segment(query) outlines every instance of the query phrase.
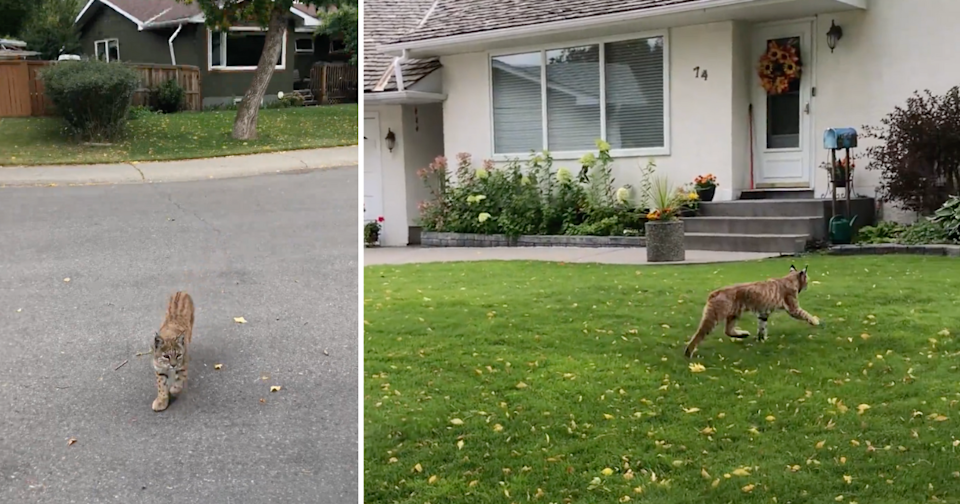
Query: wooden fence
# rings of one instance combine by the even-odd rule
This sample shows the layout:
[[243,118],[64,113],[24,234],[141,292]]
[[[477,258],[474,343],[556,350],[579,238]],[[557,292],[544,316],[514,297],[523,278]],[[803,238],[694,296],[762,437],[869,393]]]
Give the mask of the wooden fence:
[[358,99],[358,66],[342,63],[318,62],[311,68],[310,77],[311,87],[314,95],[320,104],[356,103]]
[[[0,117],[20,117],[54,115],[54,106],[45,93],[43,82],[39,74],[42,69],[57,63],[48,61],[0,61]],[[192,66],[154,65],[148,64],[126,64],[138,72],[140,79],[140,86],[135,93],[132,101],[134,105],[148,105],[151,91],[167,80],[175,79],[185,91],[185,111],[202,111],[202,99],[199,67]]]

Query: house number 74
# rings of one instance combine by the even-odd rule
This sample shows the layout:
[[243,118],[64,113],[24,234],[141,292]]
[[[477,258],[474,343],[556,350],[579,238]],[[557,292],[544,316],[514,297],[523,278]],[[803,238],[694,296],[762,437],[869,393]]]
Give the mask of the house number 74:
[[708,78],[708,73],[706,69],[702,69],[698,66],[693,69],[695,73],[695,78],[701,78],[706,81]]

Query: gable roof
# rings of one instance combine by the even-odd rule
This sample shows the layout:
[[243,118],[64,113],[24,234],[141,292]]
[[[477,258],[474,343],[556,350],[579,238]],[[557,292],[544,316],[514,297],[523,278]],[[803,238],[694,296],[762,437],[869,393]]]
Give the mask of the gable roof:
[[[681,4],[706,3],[714,0],[541,0],[537,1],[521,0],[435,0],[435,4],[423,23],[397,35],[390,40],[381,40],[380,43],[387,44],[425,40],[526,26],[674,6]],[[369,9],[364,12],[366,22]]]
[[[199,6],[195,3],[187,5],[174,0],[88,0],[75,20],[75,24],[85,22],[85,15],[93,12],[98,3],[103,6],[111,8],[137,25],[140,30],[175,25],[179,23],[203,23],[205,18]],[[321,23],[316,18],[317,13],[316,9],[310,6],[295,3],[291,8],[291,13],[295,14],[307,26],[317,26]]]
[[[393,57],[377,51],[377,44],[386,42],[416,27],[436,0],[363,0],[363,58],[364,92],[373,92],[386,71],[392,71]],[[401,68],[405,87],[413,84],[440,67],[439,59],[434,58],[420,60],[410,59],[401,64]],[[382,91],[397,91],[395,78],[391,76]]]

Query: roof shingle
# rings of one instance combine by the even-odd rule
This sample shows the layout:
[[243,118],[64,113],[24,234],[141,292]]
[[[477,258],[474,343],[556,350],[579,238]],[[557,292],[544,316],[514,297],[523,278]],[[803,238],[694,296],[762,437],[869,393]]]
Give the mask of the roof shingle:
[[424,25],[397,34],[390,40],[381,40],[380,43],[393,43],[417,41],[525,26],[656,8],[688,3],[702,2],[710,0],[495,0],[437,0],[437,4]]
[[[364,92],[373,91],[378,81],[393,61],[392,57],[377,51],[377,44],[388,42],[394,38],[415,28],[435,0],[363,0],[364,11],[363,54]],[[404,85],[408,87],[440,67],[439,60],[433,59],[409,60],[402,65]],[[384,91],[397,91],[395,80],[391,78]]]

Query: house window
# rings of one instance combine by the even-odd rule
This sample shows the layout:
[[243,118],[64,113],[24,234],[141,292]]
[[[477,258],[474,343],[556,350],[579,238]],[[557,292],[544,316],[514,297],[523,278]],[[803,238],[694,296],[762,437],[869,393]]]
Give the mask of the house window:
[[343,39],[330,39],[329,50],[328,52],[332,54],[337,53],[343,53],[347,50],[345,42]]
[[95,56],[97,60],[110,62],[119,61],[119,40],[114,38],[115,39],[108,39],[95,41]]
[[[232,29],[228,31],[209,31],[209,69],[255,70],[258,64],[264,48],[266,39],[266,32],[254,27],[254,29]],[[284,69],[286,56],[286,32],[282,44],[281,52],[278,58],[276,69]]]
[[295,49],[297,53],[314,53],[314,40],[311,38],[299,38],[295,40]]
[[638,155],[666,153],[666,114],[665,99],[666,53],[664,35],[548,49],[521,54],[495,55],[491,59],[494,152],[498,154],[522,155],[534,150],[548,149],[554,152],[581,152],[595,149],[595,139],[604,138],[613,149],[635,151]]

